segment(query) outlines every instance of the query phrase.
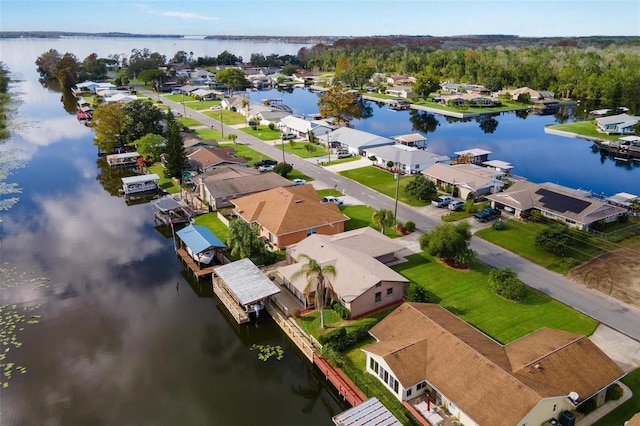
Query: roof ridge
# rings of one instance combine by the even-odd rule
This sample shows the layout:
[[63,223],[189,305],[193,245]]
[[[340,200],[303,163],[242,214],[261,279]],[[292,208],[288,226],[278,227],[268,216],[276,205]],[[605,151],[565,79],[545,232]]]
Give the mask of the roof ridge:
[[545,354],[533,360],[527,364],[524,365],[519,371],[533,364],[537,363],[541,360],[550,356],[551,355],[560,351],[580,340],[587,337],[585,336],[577,335],[575,338]]

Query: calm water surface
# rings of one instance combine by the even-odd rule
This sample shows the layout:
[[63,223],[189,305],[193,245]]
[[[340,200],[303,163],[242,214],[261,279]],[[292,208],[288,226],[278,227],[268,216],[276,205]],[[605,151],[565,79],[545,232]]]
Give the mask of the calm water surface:
[[[73,52],[81,58],[92,51],[107,55],[111,40],[74,40],[68,45],[48,40],[0,41],[2,58],[20,81],[13,89],[21,95],[17,133],[3,148],[18,147],[26,166],[15,171],[10,179],[24,189],[18,204],[2,216],[1,261],[15,270],[8,273],[26,284],[2,292],[2,303],[39,307],[33,313],[43,316],[39,324],[27,326],[18,336],[23,346],[10,349],[8,361],[26,366],[27,374],[14,373],[8,388],[0,390],[0,424],[5,425],[324,425],[331,424],[331,417],[346,408],[323,379],[288,344],[272,321],[261,319],[253,325],[237,327],[211,293],[210,284],[191,282],[183,273],[170,239],[154,228],[150,204],[127,205],[123,199],[110,194],[100,183],[118,177],[105,175],[99,170],[97,151],[92,142],[93,134],[63,110],[59,94],[40,87],[33,63],[38,55],[51,48]],[[260,361],[252,345],[279,345],[286,351],[283,360]],[[35,289],[29,277],[47,277],[48,287]],[[288,53],[289,45],[268,45],[265,52]],[[149,46],[145,40],[133,40],[128,48]],[[220,46],[213,56],[225,49],[240,55],[232,46]]]

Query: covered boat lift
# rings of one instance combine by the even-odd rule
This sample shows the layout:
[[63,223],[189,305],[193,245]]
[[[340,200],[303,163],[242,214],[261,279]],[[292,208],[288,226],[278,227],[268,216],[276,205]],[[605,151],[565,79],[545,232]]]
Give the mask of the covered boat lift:
[[187,206],[185,206],[170,196],[166,196],[151,202],[153,208],[155,217],[154,221],[166,225],[174,225],[184,223],[189,223],[194,215],[192,209]]
[[250,259],[244,258],[215,268],[215,276],[213,280],[213,290],[227,308],[231,314],[238,323],[250,322],[249,312],[255,312],[257,316],[260,310],[266,306],[269,298],[281,291]]
[[107,163],[112,167],[124,167],[136,165],[137,161],[141,156],[138,152],[126,152],[128,153],[113,154],[107,155],[106,158]]
[[157,174],[146,174],[144,175],[140,175],[128,177],[121,178],[123,186],[121,191],[126,195],[143,192],[152,191],[157,191],[160,178]]
[[197,278],[213,274],[213,265],[224,263],[225,259],[222,252],[227,246],[206,227],[199,225],[190,225],[176,232],[181,242],[179,247],[176,250],[177,253],[192,271]]

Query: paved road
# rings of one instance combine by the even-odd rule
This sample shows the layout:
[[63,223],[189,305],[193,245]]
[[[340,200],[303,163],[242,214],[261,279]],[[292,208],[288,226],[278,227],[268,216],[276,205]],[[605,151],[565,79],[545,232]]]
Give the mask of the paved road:
[[[518,273],[520,279],[530,286],[559,301],[640,342],[640,309],[624,303],[570,280],[559,274],[552,272],[508,251],[479,238],[472,238],[471,248],[478,252],[479,260],[493,267],[509,267]],[[436,214],[425,214],[425,209],[435,209],[430,206],[420,209],[411,207],[348,179],[342,177],[311,162],[289,154],[285,154],[271,142],[265,142],[239,131],[230,126],[224,126],[224,135],[234,133],[238,135],[237,142],[242,143],[279,161],[283,158],[296,169],[329,187],[335,187],[342,192],[375,209],[389,208],[393,211],[397,209],[397,219],[403,222],[410,220],[414,222],[419,230],[428,230],[441,223],[438,218],[441,211],[436,210]],[[206,125],[215,129],[221,128],[219,122],[193,110],[187,110],[187,114]],[[182,108],[180,103],[170,101],[165,98],[164,103],[174,109]]]

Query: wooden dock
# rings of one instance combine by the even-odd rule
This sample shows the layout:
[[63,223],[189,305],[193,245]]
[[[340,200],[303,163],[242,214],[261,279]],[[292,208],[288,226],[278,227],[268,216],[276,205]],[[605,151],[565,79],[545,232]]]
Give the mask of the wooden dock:
[[221,283],[219,278],[213,278],[213,290],[220,300],[225,306],[234,319],[240,324],[245,323],[250,321],[249,315],[235,300],[227,291]]
[[195,260],[188,254],[186,250],[182,248],[178,248],[176,252],[189,269],[190,269],[196,278],[199,279],[205,276],[211,276],[214,272],[214,267],[212,266],[201,268]]

